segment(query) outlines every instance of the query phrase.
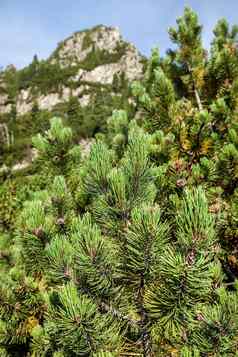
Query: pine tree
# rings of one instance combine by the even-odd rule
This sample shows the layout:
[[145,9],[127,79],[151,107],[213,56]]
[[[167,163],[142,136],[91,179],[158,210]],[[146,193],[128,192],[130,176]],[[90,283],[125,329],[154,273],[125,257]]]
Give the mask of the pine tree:
[[[25,355],[29,349],[29,344],[31,331],[41,320],[45,311],[45,302],[43,298],[44,284],[41,282],[39,273],[36,279],[29,278],[29,272],[33,273],[38,272],[37,267],[33,268],[34,264],[39,260],[39,266],[45,259],[43,254],[34,255],[33,249],[29,245],[29,235],[32,234],[34,238],[41,235],[41,223],[45,213],[38,204],[36,211],[29,202],[30,209],[28,217],[30,220],[28,224],[33,227],[33,231],[27,232],[23,229],[25,234],[21,237],[26,244],[23,250],[19,252],[18,238],[14,236],[14,232],[9,231],[10,235],[5,233],[1,238],[1,270],[0,279],[1,283],[0,296],[0,311],[1,319],[0,336],[1,346],[5,346],[6,355]],[[63,126],[61,119],[57,118],[53,118],[51,122],[51,127],[49,131],[45,133],[45,136],[39,135],[32,140],[38,152],[37,160],[34,163],[35,169],[33,170],[34,174],[26,181],[21,180],[22,185],[21,190],[18,189],[17,196],[12,201],[23,199],[33,199],[35,195],[34,191],[44,188],[54,179],[54,175],[59,172],[68,177],[70,172],[76,172],[78,169],[76,164],[80,162],[80,152],[79,147],[74,145],[72,138],[72,134],[71,129]],[[34,242],[39,249],[43,248],[45,243],[43,238],[40,244],[36,239]],[[18,207],[15,202],[15,221],[18,214],[22,209],[22,205]],[[57,227],[62,227],[62,220],[59,207]],[[20,221],[24,222],[24,212]],[[34,231],[34,225],[39,223]],[[13,230],[16,223],[10,227]],[[72,207],[69,201],[68,208]],[[23,265],[22,259],[25,260]]]
[[[235,25],[231,30],[225,20],[220,20],[214,30],[214,39],[211,46],[210,56],[207,56],[201,41],[201,28],[196,15],[191,9],[186,8],[183,16],[177,20],[177,27],[169,30],[170,37],[177,47],[164,58],[160,58],[158,52],[154,51],[147,67],[147,71],[141,84],[137,82],[133,85],[133,92],[137,101],[138,113],[137,122],[152,134],[151,139],[152,143],[151,156],[160,166],[160,173],[157,180],[159,193],[163,194],[163,200],[166,210],[167,196],[171,193],[181,193],[187,186],[202,185],[209,192],[210,208],[215,214],[222,215],[220,237],[224,247],[229,246],[227,254],[236,255],[236,247],[237,233],[235,228],[236,222],[237,201],[236,197],[237,183],[237,77],[236,69],[237,53],[237,29]],[[167,88],[165,93],[161,88]]]
[[208,67],[210,76],[211,86],[212,95],[228,96],[233,84],[237,79],[237,42],[238,28],[236,25],[229,29],[229,25],[225,19],[221,19],[217,24],[213,32],[215,36],[211,46],[211,56]]
[[39,134],[32,139],[33,145],[39,153],[38,161],[42,161],[43,163],[42,168],[47,171],[47,175],[52,174],[59,174],[66,175],[68,171],[72,168],[73,164],[77,165],[80,160],[80,152],[78,147],[74,145],[73,138],[72,130],[68,127],[64,127],[61,119],[56,117],[51,119],[51,126],[49,130],[44,134],[46,135]]
[[169,30],[169,34],[171,39],[179,48],[170,54],[173,58],[173,60],[182,70],[181,80],[185,85],[188,94],[192,99],[196,99],[196,103],[200,112],[203,108],[201,97],[201,91],[204,85],[205,67],[205,61],[206,59],[205,52],[202,46],[201,37],[202,26],[198,22],[198,18],[195,12],[194,12],[189,8],[185,8],[183,16],[177,19],[177,29],[171,27]]
[[[134,123],[128,133],[128,144],[122,158],[118,159],[106,145],[99,141],[94,144],[89,157],[81,166],[81,195],[73,197],[63,176],[56,176],[50,189],[36,193],[33,200],[26,203],[22,215],[15,247],[17,257],[15,266],[10,273],[15,287],[9,296],[2,291],[1,304],[1,345],[9,354],[13,348],[23,355],[25,348],[40,356],[50,356],[57,352],[64,356],[93,355],[101,354],[118,356],[125,353],[132,354],[136,352],[145,356],[170,354],[174,351],[191,354],[195,349],[200,353],[234,353],[236,349],[237,313],[235,293],[226,293],[219,261],[219,249],[215,227],[215,222],[202,189],[186,190],[182,197],[174,196],[169,200],[177,213],[175,218],[165,219],[156,199],[156,179],[158,172],[150,160],[150,136]],[[86,213],[77,214],[77,201],[87,196]],[[211,323],[217,326],[215,337]],[[220,316],[220,326],[215,316]],[[11,301],[15,302],[11,308]]]

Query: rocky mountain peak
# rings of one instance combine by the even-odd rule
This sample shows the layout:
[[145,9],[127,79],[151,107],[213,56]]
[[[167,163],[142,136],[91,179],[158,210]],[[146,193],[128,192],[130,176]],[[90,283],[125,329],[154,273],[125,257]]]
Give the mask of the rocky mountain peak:
[[[71,96],[76,97],[82,106],[90,104],[90,86],[95,84],[102,85],[111,85],[116,76],[123,76],[130,81],[137,79],[141,76],[143,69],[143,58],[138,51],[135,46],[123,40],[118,28],[100,25],[88,30],[76,32],[71,36],[60,43],[50,57],[44,63],[36,64],[33,60],[32,64],[17,73],[17,90],[13,99],[5,85],[5,90],[0,91],[0,114],[5,114],[10,113],[13,107],[16,108],[17,115],[23,115],[32,110],[34,103],[38,106],[40,110],[52,110],[57,104],[68,101]],[[45,88],[43,76],[46,71],[46,76],[52,75],[52,84],[50,78],[46,78],[47,88]],[[37,78],[37,71],[41,77]]]
[[103,25],[99,25],[89,30],[87,30],[76,32],[71,36],[59,44],[57,48],[52,55],[51,61],[53,62],[59,61],[63,65],[68,65],[70,59],[72,65],[77,65],[78,62],[84,61],[90,52],[95,51],[106,51],[111,54],[116,52],[120,46],[125,44],[120,33],[119,28],[113,27],[108,27]]
[[[10,164],[16,164],[17,169],[26,167],[26,162],[30,162],[32,158],[31,141],[32,136],[47,129],[50,119],[55,115],[62,117],[74,131],[75,140],[80,140],[85,137],[92,137],[106,125],[106,121],[114,109],[121,109],[128,106],[133,106],[133,102],[130,97],[129,83],[141,77],[144,69],[145,59],[134,46],[123,39],[118,28],[100,25],[93,28],[75,33],[60,43],[50,57],[45,60],[39,60],[36,55],[30,65],[20,70],[10,66],[0,73],[0,146],[6,148],[5,156]],[[5,157],[1,161],[5,163]]]

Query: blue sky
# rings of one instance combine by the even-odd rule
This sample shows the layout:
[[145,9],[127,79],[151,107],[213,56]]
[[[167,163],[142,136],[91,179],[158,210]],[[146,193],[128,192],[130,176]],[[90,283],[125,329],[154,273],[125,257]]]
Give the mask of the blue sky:
[[69,36],[73,32],[101,24],[119,27],[124,38],[135,44],[142,53],[148,55],[152,47],[159,46],[162,54],[169,47],[170,43],[167,32],[168,27],[175,24],[175,19],[182,14],[184,6],[188,5],[198,12],[200,20],[204,27],[204,45],[208,47],[212,34],[212,29],[219,18],[224,17],[232,24],[238,23],[238,0],[138,0],[0,0],[0,67],[12,63],[18,67],[22,67],[30,63],[35,53],[41,58],[47,58],[55,48],[58,42]]

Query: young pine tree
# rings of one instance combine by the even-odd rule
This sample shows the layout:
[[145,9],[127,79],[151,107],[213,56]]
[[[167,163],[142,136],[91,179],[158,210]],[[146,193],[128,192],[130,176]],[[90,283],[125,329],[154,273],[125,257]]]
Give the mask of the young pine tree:
[[210,204],[210,209],[221,218],[220,227],[220,237],[222,244],[227,250],[227,255],[231,255],[233,260],[237,258],[237,231],[235,227],[237,220],[237,95],[237,29],[235,25],[231,30],[225,20],[219,21],[214,31],[215,36],[211,46],[210,55],[206,56],[205,50],[202,48],[201,35],[202,28],[198,21],[197,15],[190,9],[185,9],[184,15],[177,20],[177,27],[169,30],[170,37],[177,47],[169,52],[165,58],[160,58],[158,52],[154,51],[147,67],[147,71],[142,83],[136,82],[133,86],[133,92],[137,101],[137,122],[152,134],[151,139],[152,143],[151,156],[155,162],[160,165],[160,174],[157,180],[159,193],[163,195],[163,202],[168,210],[167,198],[169,194],[177,193],[181,194],[185,187],[201,185],[207,190]]
[[[3,353],[7,356],[14,354],[23,356],[29,353],[38,356],[118,356],[138,354],[144,356],[160,356],[177,354],[182,356],[205,355],[234,355],[237,348],[237,291],[227,292],[219,261],[219,247],[214,218],[210,212],[206,197],[202,188],[186,190],[181,198],[174,196],[169,199],[177,215],[166,220],[160,207],[155,183],[159,172],[150,159],[151,141],[149,136],[133,122],[128,133],[128,144],[122,157],[118,159],[112,150],[100,141],[93,144],[89,158],[81,163],[79,186],[77,195],[73,196],[64,176],[56,176],[49,189],[37,192],[31,201],[26,202],[21,218],[15,247],[16,253],[16,264],[10,273],[13,288],[1,291],[1,318],[0,341]],[[76,208],[86,200],[87,203],[79,216]]]

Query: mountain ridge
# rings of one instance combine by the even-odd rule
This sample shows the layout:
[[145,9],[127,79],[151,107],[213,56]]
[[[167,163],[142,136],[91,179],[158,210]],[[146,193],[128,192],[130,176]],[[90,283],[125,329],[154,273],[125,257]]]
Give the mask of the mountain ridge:
[[[26,153],[31,145],[31,137],[38,132],[48,129],[50,117],[58,115],[66,119],[67,124],[74,127],[78,136],[90,137],[94,135],[97,130],[101,130],[107,117],[111,114],[113,108],[123,108],[124,104],[128,106],[129,96],[129,86],[131,82],[141,77],[144,71],[146,58],[140,54],[134,45],[124,40],[118,28],[104,25],[99,25],[92,28],[76,32],[59,43],[47,60],[38,60],[36,55],[32,62],[25,68],[18,70],[12,65],[8,66],[0,75],[0,123],[4,129],[0,136],[0,140],[4,145],[2,152],[2,163],[14,161],[18,162],[18,152],[22,151]],[[72,124],[71,116],[72,108],[75,113]],[[6,124],[9,131],[6,137]],[[100,106],[99,115],[95,114]],[[25,156],[20,155],[20,160]],[[84,118],[80,120],[81,114]]]
[[[16,94],[15,102],[17,114],[21,115],[29,112],[32,108],[35,99],[40,109],[52,109],[57,103],[67,100],[71,94],[78,97],[81,91],[78,89],[80,85],[79,81],[89,83],[112,84],[114,75],[121,75],[123,72],[129,80],[137,79],[142,74],[143,68],[143,57],[136,48],[135,46],[123,40],[118,28],[103,26],[105,25],[99,25],[89,30],[85,30],[76,32],[61,42],[45,62],[52,66],[58,65],[61,71],[67,68],[70,72],[66,79],[69,83],[69,87],[62,79],[61,87],[62,95],[55,95],[48,98],[48,94],[55,91],[50,90],[47,94],[42,97],[43,93],[39,91],[37,96],[32,93],[32,89],[30,85],[25,88],[20,87]],[[0,88],[3,93],[0,97],[0,114],[10,113],[13,103],[11,103],[10,96],[5,92],[4,79],[0,83]],[[84,97],[81,103],[84,105],[88,103],[88,97]],[[14,68],[11,67],[5,71],[14,71]],[[24,73],[24,69],[17,72]],[[67,88],[73,89],[71,91]]]

